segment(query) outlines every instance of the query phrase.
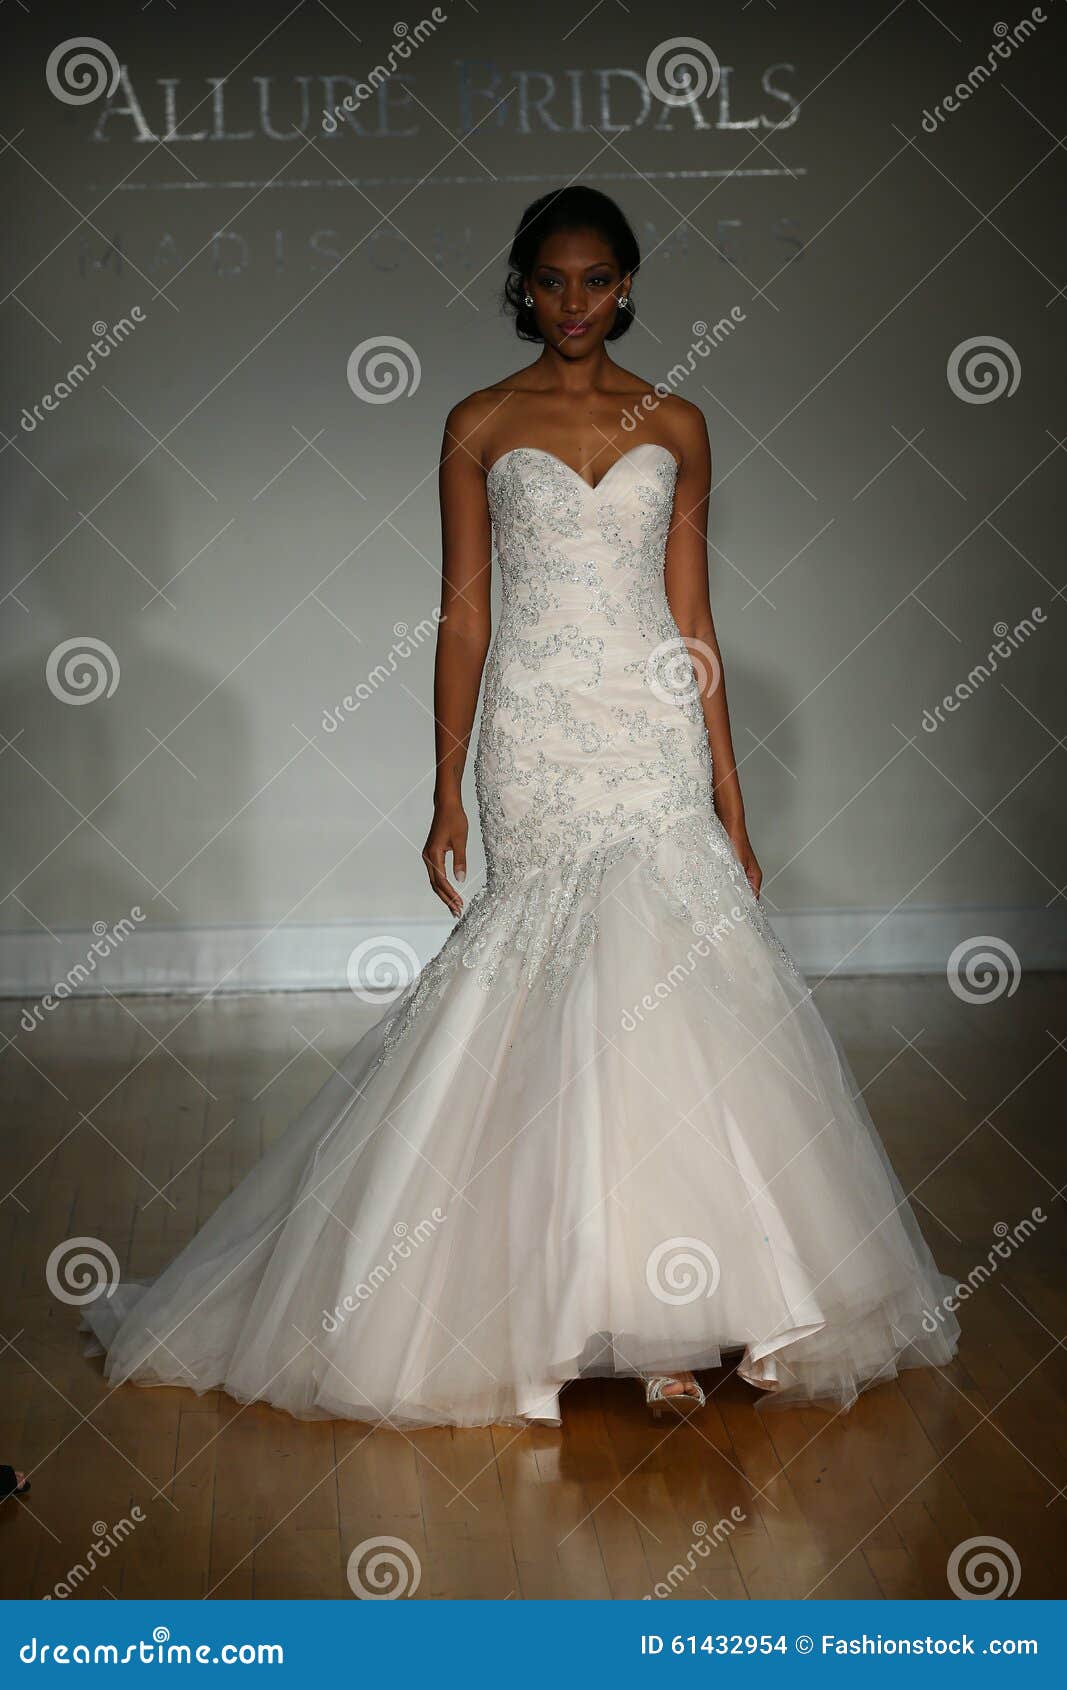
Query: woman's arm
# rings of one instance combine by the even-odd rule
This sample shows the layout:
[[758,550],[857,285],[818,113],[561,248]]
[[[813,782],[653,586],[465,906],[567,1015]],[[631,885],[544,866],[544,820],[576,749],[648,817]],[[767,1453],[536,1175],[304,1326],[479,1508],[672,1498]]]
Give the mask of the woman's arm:
[[713,802],[756,896],[759,892],[763,874],[748,838],[743,801],[732,742],[723,664],[711,611],[708,576],[707,521],[711,479],[711,454],[705,419],[698,408],[675,397],[681,463],[676,484],[674,514],[666,548],[665,587],[672,615],[689,650],[700,692],[713,764]]
[[474,437],[480,414],[468,400],[450,411],[445,428],[439,475],[442,534],[442,591],[435,663],[434,696],[436,774],[433,818],[423,855],[433,889],[457,917],[464,902],[447,877],[445,859],[450,850],[455,880],[465,879],[468,824],[462,801],[462,778],[474,722],[481,677],[491,638],[491,538],[484,472]]

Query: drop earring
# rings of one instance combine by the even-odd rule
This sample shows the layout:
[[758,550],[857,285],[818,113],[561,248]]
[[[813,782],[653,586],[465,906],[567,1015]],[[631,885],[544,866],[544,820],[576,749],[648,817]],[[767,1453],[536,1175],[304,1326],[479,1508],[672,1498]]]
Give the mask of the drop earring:
[[534,302],[533,298],[528,292],[524,296],[524,303],[527,309],[533,308]]

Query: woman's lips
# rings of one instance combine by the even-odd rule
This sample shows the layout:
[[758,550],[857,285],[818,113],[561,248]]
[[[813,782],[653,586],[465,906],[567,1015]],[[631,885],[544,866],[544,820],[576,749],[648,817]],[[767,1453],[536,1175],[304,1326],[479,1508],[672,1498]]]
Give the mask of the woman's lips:
[[577,322],[579,323],[569,324],[565,323],[561,325],[561,331],[566,337],[578,336],[588,332],[589,325],[585,322]]

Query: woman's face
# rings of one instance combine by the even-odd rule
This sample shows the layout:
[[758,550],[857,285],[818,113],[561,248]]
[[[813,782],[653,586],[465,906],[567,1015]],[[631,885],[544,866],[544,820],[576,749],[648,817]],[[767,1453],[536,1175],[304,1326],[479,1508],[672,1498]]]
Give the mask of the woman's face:
[[569,359],[577,359],[600,347],[615,321],[618,308],[616,300],[629,292],[629,278],[622,275],[611,246],[594,230],[558,230],[542,242],[534,268],[525,283],[534,301],[533,310],[538,328],[546,343]]

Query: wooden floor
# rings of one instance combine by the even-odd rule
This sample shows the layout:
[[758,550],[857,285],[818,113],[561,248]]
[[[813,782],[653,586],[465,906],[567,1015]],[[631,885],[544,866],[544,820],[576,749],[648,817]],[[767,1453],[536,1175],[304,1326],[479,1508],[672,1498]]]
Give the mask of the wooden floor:
[[29,1498],[0,1507],[0,1596],[44,1597],[98,1546],[110,1551],[73,1589],[83,1597],[353,1597],[345,1568],[353,1549],[371,1539],[399,1539],[400,1581],[421,1598],[934,1597],[950,1595],[946,1569],[952,1550],[970,1538],[1001,1538],[1020,1564],[1019,1597],[1064,1596],[1067,1461],[1063,1199],[1067,981],[1025,977],[1014,997],[967,1007],[938,978],[835,981],[818,988],[818,1004],[841,1038],[941,1268],[962,1278],[1036,1205],[1047,1218],[962,1308],[963,1350],[948,1371],[917,1370],[865,1394],[851,1413],[755,1410],[756,1395],[729,1372],[705,1377],[710,1403],[693,1423],[652,1427],[634,1383],[589,1381],[566,1389],[563,1428],[395,1431],[348,1423],[300,1423],[277,1411],[175,1389],[107,1388],[76,1333],[80,1314],[48,1291],[45,1264],[55,1244],[80,1235],[107,1240],[132,1279],[157,1274],[309,1097],[375,1014],[341,994],[220,999],[99,999],[67,1004],[27,1034],[15,1003],[0,1004],[5,1112],[0,1258],[2,1365],[0,1457],[33,1472]]

